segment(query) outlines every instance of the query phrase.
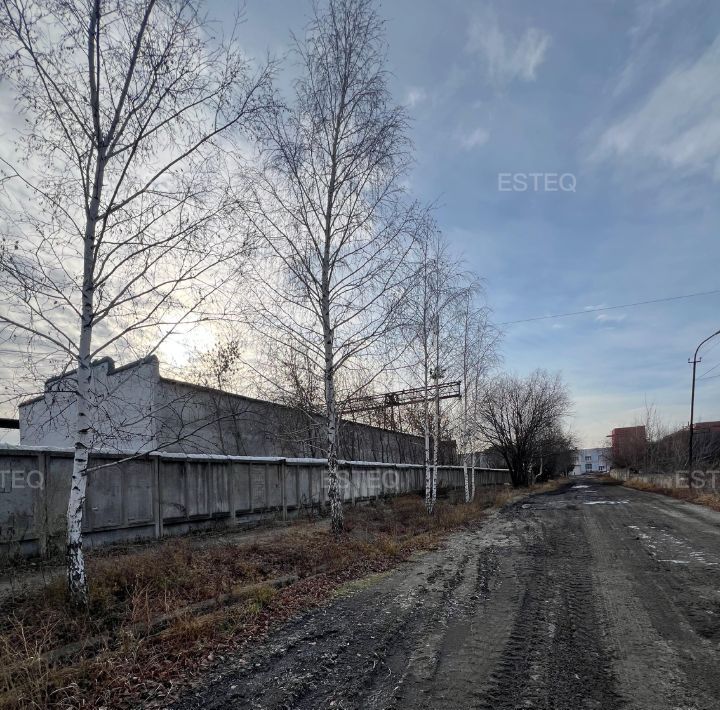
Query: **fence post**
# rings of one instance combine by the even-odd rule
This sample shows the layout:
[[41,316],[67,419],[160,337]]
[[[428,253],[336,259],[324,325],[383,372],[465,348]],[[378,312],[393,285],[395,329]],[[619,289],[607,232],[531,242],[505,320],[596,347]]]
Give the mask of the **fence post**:
[[281,494],[282,508],[282,520],[287,522],[287,505],[286,482],[286,459],[282,458],[280,465]]
[[236,514],[235,487],[233,478],[235,471],[235,464],[231,461],[227,461],[227,492],[229,512],[229,525],[232,526],[236,524],[237,519]]
[[270,510],[270,496],[269,473],[269,464],[265,462],[264,469],[264,479],[265,497],[265,501],[264,508],[266,512]]
[[35,491],[35,522],[38,541],[38,551],[42,559],[48,557],[49,538],[50,534],[49,527],[47,503],[48,471],[48,456],[47,452],[38,453],[38,469],[41,474],[41,485]]
[[160,465],[160,455],[154,456],[153,467],[153,486],[154,508],[154,513],[155,535],[156,539],[161,539],[163,535],[162,504],[161,482]]

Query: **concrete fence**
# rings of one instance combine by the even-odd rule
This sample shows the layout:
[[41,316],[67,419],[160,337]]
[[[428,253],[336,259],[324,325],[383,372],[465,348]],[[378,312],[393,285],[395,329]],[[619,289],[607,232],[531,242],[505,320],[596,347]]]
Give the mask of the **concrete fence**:
[[697,491],[714,492],[720,491],[720,470],[695,470],[690,475],[688,471],[680,470],[670,473],[646,473],[615,468],[610,471],[610,477],[623,481],[638,480],[660,488],[677,488],[686,489],[690,487]]
[[[182,454],[154,452],[130,459],[121,455],[98,453],[91,457],[84,517],[85,545],[95,546],[124,541],[159,538],[212,527],[247,524],[269,518],[285,519],[314,509],[320,511],[327,502],[324,459],[308,459]],[[13,555],[47,554],[64,543],[65,517],[73,460],[72,451],[32,448],[0,449],[0,552]],[[340,491],[347,504],[382,496],[421,491],[424,487],[424,467],[419,465],[353,461],[339,462]],[[475,469],[476,486],[510,484],[506,469]],[[462,467],[440,467],[438,486],[455,488],[464,486]]]

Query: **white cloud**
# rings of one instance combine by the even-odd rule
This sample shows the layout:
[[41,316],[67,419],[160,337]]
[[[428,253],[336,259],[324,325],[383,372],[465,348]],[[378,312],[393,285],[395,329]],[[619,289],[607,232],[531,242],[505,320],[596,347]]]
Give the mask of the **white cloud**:
[[469,28],[466,48],[469,53],[479,55],[483,61],[489,79],[496,84],[508,84],[514,80],[535,81],[537,68],[543,63],[550,42],[550,35],[540,29],[532,27],[528,29],[518,37],[514,37],[500,28],[497,17],[493,11],[488,8],[472,21]]
[[711,46],[692,63],[667,74],[634,111],[604,131],[591,155],[591,161],[596,162],[618,159],[640,168],[653,168],[659,164],[687,173],[710,172],[715,179],[720,179],[720,81],[720,35]]
[[673,4],[674,0],[640,0],[634,7],[636,22],[629,28],[629,35],[635,42],[642,38],[646,35],[651,33],[658,19],[663,17],[667,9]]
[[428,99],[428,95],[425,89],[421,87],[411,87],[407,93],[405,103],[408,107],[412,108],[425,101]]
[[466,149],[473,149],[483,145],[489,140],[489,132],[482,127],[478,127],[466,135],[461,137],[461,142]]
[[621,322],[626,319],[626,314],[623,313],[619,314],[613,314],[601,313],[596,316],[596,321],[609,323],[616,322]]

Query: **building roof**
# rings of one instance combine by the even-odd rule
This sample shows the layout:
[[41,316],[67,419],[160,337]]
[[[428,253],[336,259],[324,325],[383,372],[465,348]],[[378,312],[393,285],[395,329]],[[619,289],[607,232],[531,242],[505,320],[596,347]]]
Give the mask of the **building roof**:
[[[107,356],[92,361],[91,368],[95,368],[104,364],[108,365],[107,374],[115,374],[146,364],[154,363],[159,365],[159,361],[156,355],[152,354],[117,367],[116,368],[114,358]],[[73,376],[77,374],[77,368],[50,377],[45,380],[45,393],[52,384]],[[24,400],[19,403],[19,408],[43,400],[45,395],[43,394]]]
[[[212,387],[167,377],[160,375],[159,381],[166,384],[179,386],[201,392],[213,393],[227,397],[238,399],[263,405],[268,405],[294,412],[303,411],[286,404],[265,400]],[[104,364],[108,364],[107,375],[114,375],[145,364],[153,363],[159,365],[159,359],[153,354],[116,367],[112,357],[104,357],[92,362],[91,367],[96,367]],[[351,422],[356,426],[365,427],[369,429],[394,433],[400,433],[406,436],[419,436],[408,432],[403,432],[347,419],[343,421]],[[46,391],[52,384],[77,373],[77,369],[49,378],[45,381]],[[22,401],[18,407],[26,406],[44,400],[44,394]],[[323,412],[313,412],[308,415],[322,416]]]

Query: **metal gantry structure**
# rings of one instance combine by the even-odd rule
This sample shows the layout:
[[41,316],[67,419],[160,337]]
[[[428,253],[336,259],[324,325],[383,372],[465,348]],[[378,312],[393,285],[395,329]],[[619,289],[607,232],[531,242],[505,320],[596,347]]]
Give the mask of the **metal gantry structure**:
[[394,429],[394,411],[395,407],[414,404],[437,399],[452,399],[461,398],[461,381],[452,381],[443,383],[433,384],[427,387],[419,387],[377,394],[360,396],[346,400],[342,409],[344,415],[377,410],[382,410],[385,418],[390,411],[391,425]]

